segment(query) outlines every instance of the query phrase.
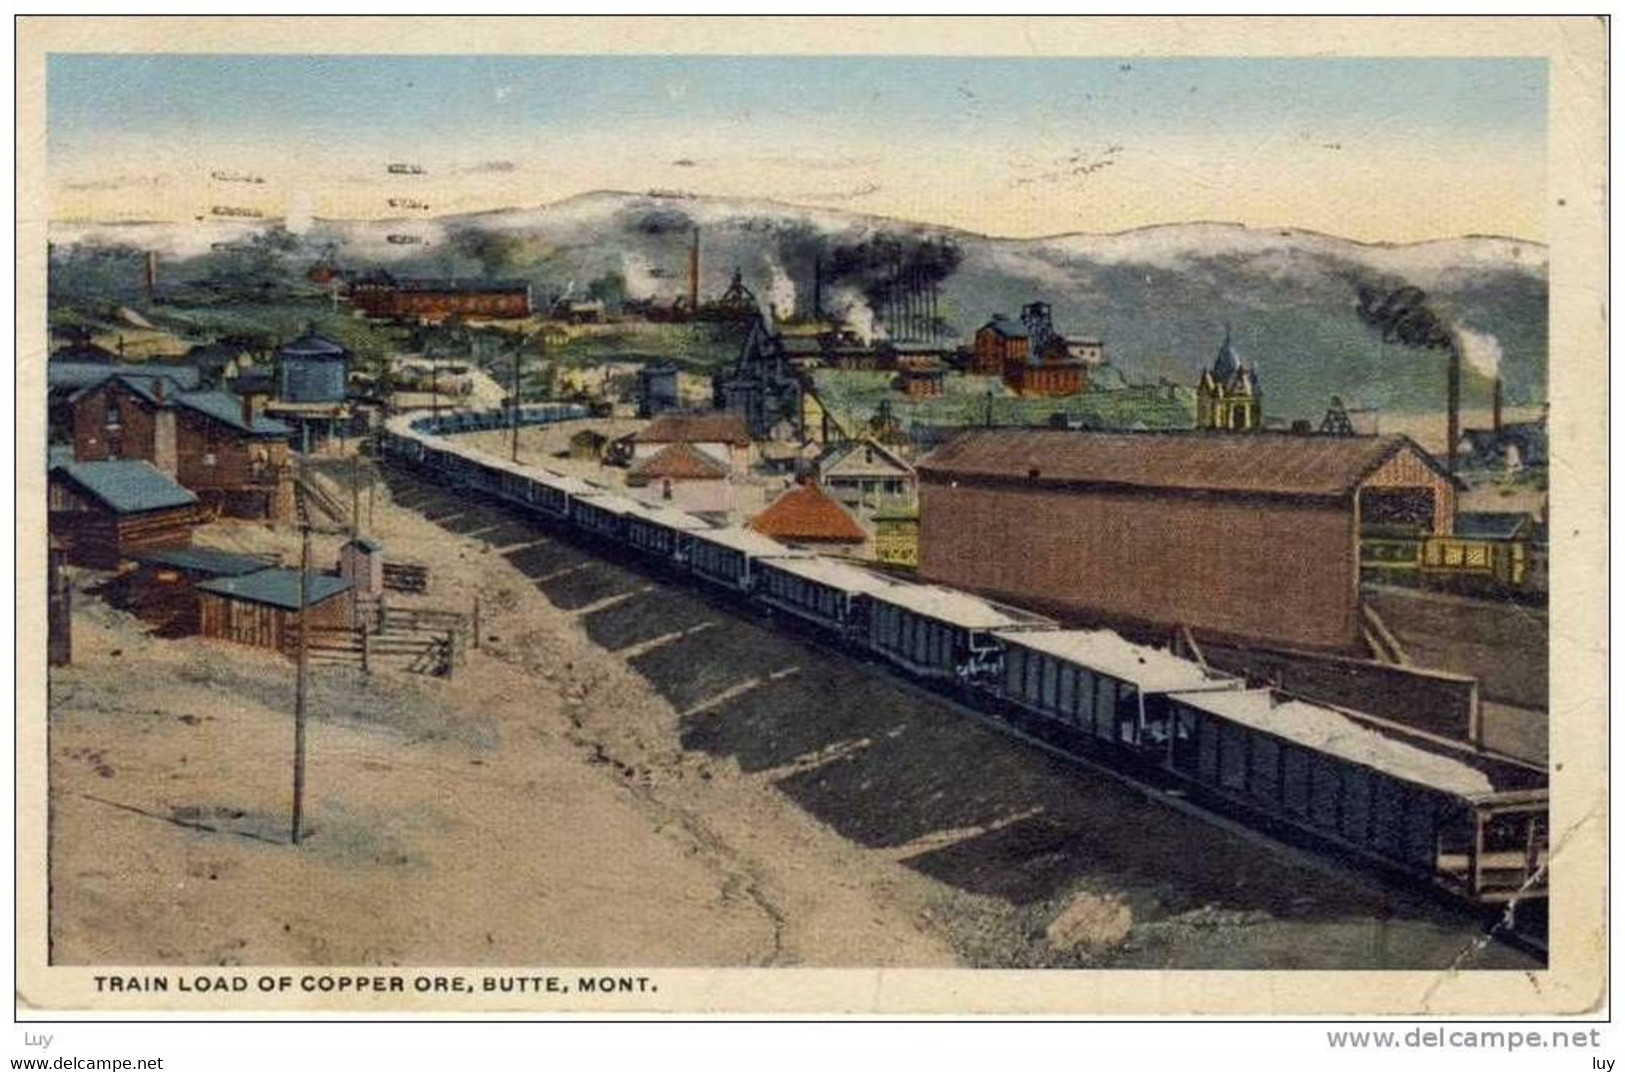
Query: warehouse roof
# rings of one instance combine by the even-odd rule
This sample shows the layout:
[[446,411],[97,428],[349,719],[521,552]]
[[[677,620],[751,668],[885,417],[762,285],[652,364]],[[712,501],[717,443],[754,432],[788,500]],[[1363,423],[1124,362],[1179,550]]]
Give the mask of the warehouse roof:
[[927,479],[975,478],[1041,483],[1056,483],[1246,494],[1345,496],[1352,493],[1369,474],[1397,453],[1409,450],[1443,478],[1450,479],[1436,461],[1406,436],[1343,437],[1270,433],[1103,433],[1039,430],[968,431],[939,448],[916,466]]
[[1428,751],[1384,735],[1337,711],[1302,701],[1281,698],[1266,689],[1181,695],[1178,700],[1186,705],[1421,786],[1469,796],[1493,792],[1493,785],[1483,772],[1451,757]]
[[1042,652],[1132,684],[1144,692],[1161,693],[1184,690],[1233,687],[1237,680],[1208,673],[1200,664],[1173,655],[1165,650],[1133,643],[1108,630],[1054,630],[1002,635],[1007,642]]
[[635,441],[642,443],[666,443],[687,442],[691,443],[722,442],[743,446],[752,442],[749,430],[742,416],[732,412],[693,414],[664,414],[635,434]]
[[145,460],[108,460],[102,461],[59,463],[55,469],[117,514],[132,514],[187,505],[197,502],[195,495]]
[[759,532],[777,539],[792,541],[852,543],[862,543],[866,538],[865,532],[844,508],[815,485],[808,483],[792,488],[781,495],[763,511],[750,520],[749,525]]
[[[223,577],[199,583],[196,589],[228,598],[263,604],[286,610],[298,610],[300,603],[299,571],[285,569],[263,569],[257,572],[240,576]],[[352,582],[347,579],[314,572],[308,572],[306,604],[313,606],[352,588]]]
[[140,377],[147,378],[161,376],[168,379],[179,389],[195,389],[199,383],[198,370],[189,366],[167,365],[94,364],[78,362],[51,361],[47,366],[48,387],[74,389],[95,385],[115,375],[128,379]]
[[955,590],[932,585],[909,585],[899,584],[874,595],[877,600],[895,605],[919,615],[970,629],[994,629],[1015,626],[1019,623],[993,605],[979,598]]

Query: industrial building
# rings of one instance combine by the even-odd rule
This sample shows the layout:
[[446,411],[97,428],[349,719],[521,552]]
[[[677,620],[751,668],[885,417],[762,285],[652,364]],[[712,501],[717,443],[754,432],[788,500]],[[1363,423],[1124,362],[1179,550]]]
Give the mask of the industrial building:
[[403,279],[379,272],[352,281],[347,291],[348,302],[369,316],[439,322],[454,316],[475,319],[524,319],[532,314],[531,286],[523,280],[490,281],[427,278]]
[[998,314],[974,334],[970,367],[973,374],[1001,376],[1008,387],[1023,397],[1062,398],[1088,390],[1088,368],[1104,363],[1104,348],[1098,339],[1067,338],[1054,330],[1050,303],[1033,301],[1022,307],[1020,324]]
[[1348,652],[1361,650],[1360,539],[1363,524],[1415,523],[1442,535],[1453,531],[1456,487],[1444,468],[1405,436],[1341,437],[1263,433],[1247,436],[1194,433],[1107,434],[1025,430],[967,432],[920,461],[920,572],[926,579],[1082,620],[1195,631],[1225,641]]

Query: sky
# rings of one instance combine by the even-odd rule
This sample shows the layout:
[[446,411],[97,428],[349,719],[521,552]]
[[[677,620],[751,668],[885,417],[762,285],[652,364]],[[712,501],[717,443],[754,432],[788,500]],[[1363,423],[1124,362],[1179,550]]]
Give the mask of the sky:
[[[1307,228],[1367,241],[1413,241],[1473,233],[1545,240],[1547,67],[1541,59],[1316,59],[577,56],[221,56],[56,54],[47,61],[48,156],[53,218],[60,220],[190,219],[219,207],[253,209],[271,217],[381,218],[535,205],[599,189],[662,189],[731,197],[761,197],[1019,237],[1208,220]],[[391,175],[390,163],[416,164],[424,174]]]

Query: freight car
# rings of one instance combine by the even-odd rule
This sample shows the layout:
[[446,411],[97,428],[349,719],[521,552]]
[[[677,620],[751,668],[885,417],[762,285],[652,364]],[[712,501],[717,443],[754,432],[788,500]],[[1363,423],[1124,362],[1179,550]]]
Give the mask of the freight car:
[[[454,428],[498,426],[503,414],[461,416],[454,422],[398,417],[388,423],[383,445],[386,453],[612,547],[798,618],[839,644],[889,662],[913,679],[999,718],[1036,720],[1070,752],[1176,782],[1207,803],[1252,817],[1267,828],[1293,828],[1337,850],[1422,879],[1472,904],[1495,904],[1545,896],[1548,835],[1545,771],[1353,712],[1305,702],[1103,630],[1064,630],[1046,618],[943,587],[901,582],[845,562],[789,548],[748,529],[712,526],[691,514],[621,496],[612,489],[546,470],[496,460],[442,434]],[[527,423],[584,417],[579,406],[527,413]]]

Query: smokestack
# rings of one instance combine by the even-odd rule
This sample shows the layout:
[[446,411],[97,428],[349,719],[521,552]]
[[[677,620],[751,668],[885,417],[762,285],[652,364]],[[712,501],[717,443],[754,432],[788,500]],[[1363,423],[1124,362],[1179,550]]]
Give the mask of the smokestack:
[[145,285],[149,301],[156,301],[156,294],[158,267],[158,256],[156,251],[150,251],[146,252],[145,265]]
[[1503,380],[1498,376],[1493,380],[1492,427],[1495,433],[1499,434],[1502,430],[1503,424]]
[[699,258],[700,254],[699,241],[699,230],[697,226],[693,232],[689,254],[688,275],[688,289],[689,307],[691,315],[697,311],[699,300]]
[[1460,390],[1461,356],[1459,341],[1452,340],[1449,350],[1447,373],[1447,467],[1449,472],[1454,473],[1457,468],[1458,442],[1460,435]]
[[813,303],[813,317],[815,322],[821,322],[823,318],[822,293],[822,264],[821,257],[815,257],[814,270]]

